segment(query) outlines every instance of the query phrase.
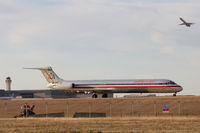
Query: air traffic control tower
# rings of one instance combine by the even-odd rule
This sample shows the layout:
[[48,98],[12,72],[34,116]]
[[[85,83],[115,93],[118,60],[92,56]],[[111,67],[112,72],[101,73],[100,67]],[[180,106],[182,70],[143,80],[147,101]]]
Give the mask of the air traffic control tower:
[[10,77],[7,77],[5,81],[6,83],[6,89],[4,90],[8,91],[11,91],[11,83],[12,81]]

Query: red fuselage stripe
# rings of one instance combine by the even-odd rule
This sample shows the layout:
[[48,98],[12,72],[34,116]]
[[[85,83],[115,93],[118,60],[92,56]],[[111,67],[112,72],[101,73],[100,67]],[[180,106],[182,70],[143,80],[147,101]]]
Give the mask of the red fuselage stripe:
[[86,86],[74,87],[77,88],[158,88],[171,87],[181,87],[177,85],[174,86],[172,85],[170,86]]

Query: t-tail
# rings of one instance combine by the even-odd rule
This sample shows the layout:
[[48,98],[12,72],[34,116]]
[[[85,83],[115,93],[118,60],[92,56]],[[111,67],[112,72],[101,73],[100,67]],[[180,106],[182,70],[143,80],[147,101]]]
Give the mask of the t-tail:
[[44,76],[45,78],[48,82],[49,83],[59,83],[63,81],[63,79],[59,78],[56,73],[55,73],[51,67],[42,67],[38,68],[23,68],[26,69],[31,69],[40,70]]

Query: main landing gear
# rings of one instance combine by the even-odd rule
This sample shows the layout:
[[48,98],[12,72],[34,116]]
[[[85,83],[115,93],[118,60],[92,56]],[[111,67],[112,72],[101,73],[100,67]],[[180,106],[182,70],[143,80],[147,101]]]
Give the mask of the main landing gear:
[[[108,93],[107,95],[106,93],[102,95],[102,98],[107,98],[108,97]],[[97,94],[93,94],[92,97],[93,98],[98,98],[98,95]]]
[[93,98],[97,98],[99,96],[97,94],[93,94],[92,97]]
[[107,98],[108,96],[108,94],[104,94],[103,93],[102,98]]

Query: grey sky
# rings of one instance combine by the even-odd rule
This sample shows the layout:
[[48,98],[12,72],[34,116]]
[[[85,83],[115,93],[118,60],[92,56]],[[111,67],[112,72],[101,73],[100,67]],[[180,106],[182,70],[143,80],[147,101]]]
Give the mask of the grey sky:
[[[4,89],[4,81],[7,75],[13,79],[12,89],[45,89],[45,80],[41,74],[37,71],[23,70],[22,67],[29,67],[52,66],[57,74],[64,79],[127,79],[144,78],[164,78],[171,79],[183,86],[184,90],[181,94],[193,94],[200,95],[200,88],[198,84],[200,75],[200,47],[199,42],[200,28],[199,24],[200,20],[200,16],[199,12],[200,6],[200,2],[196,0],[175,0],[177,1],[167,0],[162,1],[154,0],[139,0],[49,0],[36,0],[32,1],[26,0],[2,0],[0,3],[0,57],[1,61],[0,82],[0,87]],[[180,26],[179,17],[183,17],[187,21],[195,22],[196,24],[189,28],[184,26]]]

